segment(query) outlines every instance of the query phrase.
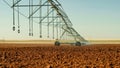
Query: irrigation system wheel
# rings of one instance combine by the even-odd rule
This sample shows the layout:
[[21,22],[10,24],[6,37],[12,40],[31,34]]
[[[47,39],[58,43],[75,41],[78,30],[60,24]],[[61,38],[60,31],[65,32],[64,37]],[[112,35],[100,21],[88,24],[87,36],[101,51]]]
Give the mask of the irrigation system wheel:
[[55,46],[60,46],[60,42],[59,41],[55,41]]
[[81,46],[81,44],[78,40],[75,44],[77,46]]

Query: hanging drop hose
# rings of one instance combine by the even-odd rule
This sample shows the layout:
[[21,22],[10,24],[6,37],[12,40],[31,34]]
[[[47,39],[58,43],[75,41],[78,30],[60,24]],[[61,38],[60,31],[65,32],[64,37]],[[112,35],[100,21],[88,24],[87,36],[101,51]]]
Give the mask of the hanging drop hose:
[[[29,36],[33,35],[31,33],[31,20],[29,16],[29,35]],[[30,0],[29,1],[29,15],[31,14],[30,11],[31,11],[30,6],[31,3]]]
[[[20,33],[20,25],[19,14],[19,7],[17,7],[18,11],[18,33]],[[18,5],[19,5],[19,4],[18,3]]]
[[[39,21],[39,26],[40,34],[40,38],[42,38],[42,9],[39,9],[40,13],[39,11],[39,18],[40,16]],[[39,4],[42,5],[42,0],[40,0]]]
[[[32,18],[31,21],[31,36],[33,36],[33,15],[30,17]],[[33,0],[31,0],[31,6],[32,4],[31,11],[31,15],[33,12]]]
[[[30,31],[32,37],[33,35],[33,16],[32,14],[31,18],[29,14],[30,20]],[[33,12],[33,6],[29,6],[30,10],[30,14],[34,13]],[[30,0],[30,5],[33,5],[33,0]]]
[[[47,13],[48,17],[47,18],[47,22],[49,22],[49,6],[47,6]],[[48,34],[47,36],[49,39],[49,23],[47,26],[47,30]],[[46,4],[49,5],[49,3]]]
[[[52,12],[53,22],[53,40],[54,38],[54,11]],[[53,10],[54,10],[54,9],[53,8]]]
[[[15,31],[15,10],[13,5],[13,31]],[[13,4],[14,4],[14,0],[13,0]]]

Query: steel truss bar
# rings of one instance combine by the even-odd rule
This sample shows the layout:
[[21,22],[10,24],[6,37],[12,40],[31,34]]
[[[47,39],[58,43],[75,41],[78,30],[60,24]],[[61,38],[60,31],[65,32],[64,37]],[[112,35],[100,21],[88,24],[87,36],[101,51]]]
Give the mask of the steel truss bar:
[[13,7],[21,1],[22,0],[15,0],[17,1],[13,3],[12,7]]
[[45,17],[47,16],[41,17],[36,17],[34,16],[30,18],[61,18],[58,16],[54,17],[56,16],[52,17],[53,16]]
[[[27,7],[31,6],[34,7],[45,6],[52,6],[50,5],[16,5],[13,7]],[[57,6],[59,6],[58,4]]]

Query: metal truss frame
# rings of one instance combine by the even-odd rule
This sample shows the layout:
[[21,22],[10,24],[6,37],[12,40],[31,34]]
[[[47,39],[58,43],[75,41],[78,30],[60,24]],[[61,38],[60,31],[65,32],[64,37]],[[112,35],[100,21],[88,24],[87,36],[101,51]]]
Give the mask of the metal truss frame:
[[[34,25],[33,25],[35,20],[37,19],[37,22],[39,26],[39,34],[40,36],[38,37],[42,38],[43,36],[42,32],[43,33],[44,32],[43,28],[43,24],[46,25],[47,29],[47,36],[49,39],[51,30],[52,32],[52,36],[53,36],[52,38],[57,40],[61,40],[65,37],[66,37],[70,40],[70,38],[74,38],[72,39],[75,41],[86,42],[86,41],[72,26],[72,24],[69,18],[65,12],[64,11],[60,3],[56,0],[37,0],[36,4],[34,1],[35,0],[27,0],[28,3],[24,4],[22,4],[22,1],[27,1],[25,0],[12,0],[12,4],[11,7],[13,10],[13,31],[15,31],[16,24],[17,22],[18,24],[18,33],[20,33],[20,17],[18,16],[22,15],[24,16],[20,11],[20,9],[25,8],[23,7],[29,8],[24,11],[28,11],[28,15],[27,17],[29,21],[29,36],[33,36],[34,34]],[[17,21],[16,23],[16,15],[17,17],[18,18]],[[17,11],[17,15],[14,14],[16,14],[16,9]],[[49,28],[52,27],[52,30]],[[71,37],[69,38],[67,37]]]

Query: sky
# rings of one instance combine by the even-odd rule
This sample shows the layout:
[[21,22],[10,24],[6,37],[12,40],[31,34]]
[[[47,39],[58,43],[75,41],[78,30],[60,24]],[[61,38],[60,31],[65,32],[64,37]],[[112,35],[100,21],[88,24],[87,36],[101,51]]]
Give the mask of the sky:
[[[120,0],[58,0],[62,5],[65,11],[69,17],[73,25],[73,26],[76,30],[82,36],[86,39],[88,40],[101,39],[111,39],[109,40],[113,39],[115,40],[120,39]],[[18,32],[13,32],[12,29],[12,9],[7,5],[2,1],[4,0],[0,0],[0,39],[35,39],[39,38],[39,37],[35,35],[34,37],[29,37],[28,35],[27,28],[24,27],[28,27],[28,23],[24,23],[21,24],[23,28],[22,30],[21,28],[21,34],[16,33]],[[27,21],[23,19],[24,22]]]

